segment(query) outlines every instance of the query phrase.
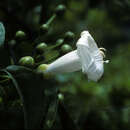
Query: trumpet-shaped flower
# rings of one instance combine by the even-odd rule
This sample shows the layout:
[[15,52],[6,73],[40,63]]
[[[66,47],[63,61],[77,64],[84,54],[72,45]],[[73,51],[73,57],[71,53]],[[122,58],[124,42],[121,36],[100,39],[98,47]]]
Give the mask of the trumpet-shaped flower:
[[96,43],[88,31],[83,31],[80,38],[77,42],[77,50],[70,52],[59,58],[55,61],[53,63],[49,64],[45,72],[46,73],[53,73],[51,74],[57,73],[72,72],[77,71],[82,69],[82,72],[86,74],[89,80],[91,80],[96,81],[100,79],[103,74],[104,70],[104,64],[103,57],[105,56],[102,50],[104,50],[104,48],[99,49]]

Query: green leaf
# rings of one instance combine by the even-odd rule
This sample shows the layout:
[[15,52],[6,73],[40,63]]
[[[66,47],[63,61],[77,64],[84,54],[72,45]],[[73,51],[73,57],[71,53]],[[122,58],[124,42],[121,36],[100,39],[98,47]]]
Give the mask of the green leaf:
[[43,116],[46,114],[44,109],[46,104],[44,102],[44,81],[43,79],[41,80],[40,76],[36,75],[34,72],[29,69],[28,68],[14,65],[10,66],[9,66],[5,69],[4,70],[12,80],[13,83],[17,90],[21,100],[23,104],[24,116],[25,124],[25,128],[28,129],[40,129],[41,127],[40,123],[41,124]]
[[4,26],[2,22],[0,22],[0,59],[1,65],[0,63],[0,68],[4,68],[5,66],[9,65],[10,61],[10,56],[9,58],[8,50],[5,51],[4,48],[5,34],[5,30]]
[[0,48],[3,46],[5,38],[5,30],[4,26],[2,22],[0,22]]
[[12,74],[16,74],[16,75],[20,73],[24,73],[25,72],[26,73],[27,71],[28,73],[33,71],[32,70],[28,68],[23,66],[11,65],[7,67],[6,66],[6,70],[12,73]]

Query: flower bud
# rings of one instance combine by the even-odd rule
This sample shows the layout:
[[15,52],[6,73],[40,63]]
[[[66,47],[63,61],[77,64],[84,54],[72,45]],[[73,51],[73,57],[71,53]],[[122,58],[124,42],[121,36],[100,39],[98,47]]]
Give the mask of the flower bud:
[[61,38],[57,40],[56,43],[56,44],[61,45],[64,41],[65,40]]
[[65,5],[64,5],[60,4],[62,5],[58,5],[55,10],[55,13],[59,16],[65,15],[64,14],[66,9]]
[[74,39],[75,35],[73,32],[69,31],[65,33],[65,40],[68,41],[72,41]]
[[72,47],[70,45],[66,44],[65,44],[61,46],[61,49],[63,53],[66,53],[72,51]]
[[48,65],[46,64],[42,64],[38,66],[36,72],[40,74],[43,74],[43,77],[47,79],[51,77],[51,74],[49,73],[45,73],[45,72],[48,67]]
[[26,35],[25,32],[22,31],[20,30],[16,32],[16,35],[15,35],[18,40],[24,39]]
[[24,56],[26,57],[22,57],[19,61],[19,63],[20,65],[29,67],[33,66],[35,62],[34,63],[34,59],[30,56]]
[[36,48],[37,52],[41,54],[42,54],[47,47],[47,44],[43,42],[39,44],[36,46]]
[[43,24],[42,26],[41,24],[40,31],[42,33],[47,33],[49,29],[49,25],[47,24]]
[[65,100],[64,99],[64,95],[61,93],[58,94],[58,99],[61,101]]

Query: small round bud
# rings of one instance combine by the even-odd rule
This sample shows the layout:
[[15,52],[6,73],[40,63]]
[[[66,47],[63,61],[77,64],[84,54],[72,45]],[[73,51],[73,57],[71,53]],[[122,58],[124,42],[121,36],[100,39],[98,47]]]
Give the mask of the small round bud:
[[34,63],[34,59],[30,56],[24,56],[26,57],[22,57],[19,61],[19,63],[20,65],[29,67],[33,66],[35,62]]
[[62,5],[58,5],[55,10],[55,13],[59,16],[65,15],[64,14],[66,9],[65,5],[64,5],[60,4]]
[[70,45],[66,44],[65,44],[61,46],[61,49],[63,53],[66,53],[72,51],[72,47]]
[[16,40],[12,40],[8,42],[8,44],[10,47],[14,47],[16,44]]
[[61,38],[57,40],[56,43],[57,44],[59,45],[63,43],[64,41],[65,40]]
[[49,28],[49,25],[47,24],[43,24],[42,26],[41,24],[40,30],[43,34],[44,33],[48,32]]
[[58,99],[61,101],[65,100],[64,99],[64,95],[60,93],[58,95]]
[[25,32],[24,32],[20,30],[18,31],[17,31],[15,36],[16,36],[17,39],[24,39],[26,35]]
[[43,42],[41,43],[36,46],[36,48],[37,52],[42,53],[43,53],[46,48],[47,48],[47,44]]
[[38,66],[36,72],[40,74],[43,74],[43,77],[47,79],[51,77],[51,74],[47,73],[45,73],[45,71],[48,67],[48,65],[46,64],[42,64]]
[[73,32],[69,31],[65,33],[65,40],[68,41],[72,41],[74,39],[75,35]]

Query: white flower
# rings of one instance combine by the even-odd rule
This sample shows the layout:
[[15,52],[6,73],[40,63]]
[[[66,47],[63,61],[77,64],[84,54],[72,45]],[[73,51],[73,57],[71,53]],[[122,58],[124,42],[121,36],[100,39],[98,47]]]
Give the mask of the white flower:
[[77,42],[77,50],[70,52],[63,56],[59,58],[55,61],[53,63],[49,64],[47,69],[46,69],[45,73],[50,73],[54,74],[57,73],[72,72],[77,71],[82,69],[82,72],[86,74],[87,74],[88,79],[91,80],[96,81],[100,79],[103,74],[104,70],[104,63],[103,59],[104,53],[100,50],[103,50],[103,48],[99,49],[96,43],[88,31],[84,31],[81,33],[81,37]]

